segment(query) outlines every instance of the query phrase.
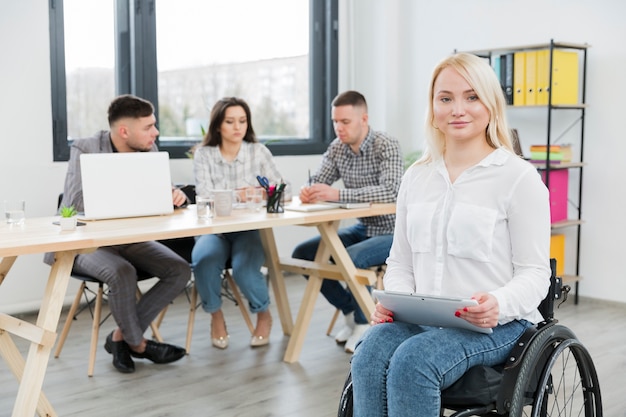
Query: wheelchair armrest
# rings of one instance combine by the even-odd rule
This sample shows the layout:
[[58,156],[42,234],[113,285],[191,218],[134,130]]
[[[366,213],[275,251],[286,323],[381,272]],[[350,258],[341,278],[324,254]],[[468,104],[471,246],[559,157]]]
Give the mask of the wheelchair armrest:
[[519,364],[521,359],[526,351],[532,340],[541,329],[555,325],[559,321],[555,319],[549,319],[538,323],[533,326],[528,328],[518,340],[515,347],[512,350],[504,366],[504,371],[514,370]]

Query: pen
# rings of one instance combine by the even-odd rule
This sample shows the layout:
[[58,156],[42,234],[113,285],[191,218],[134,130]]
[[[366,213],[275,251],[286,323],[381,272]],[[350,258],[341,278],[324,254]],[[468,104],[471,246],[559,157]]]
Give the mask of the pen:
[[310,187],[312,185],[311,172],[309,168],[308,173],[308,186]]

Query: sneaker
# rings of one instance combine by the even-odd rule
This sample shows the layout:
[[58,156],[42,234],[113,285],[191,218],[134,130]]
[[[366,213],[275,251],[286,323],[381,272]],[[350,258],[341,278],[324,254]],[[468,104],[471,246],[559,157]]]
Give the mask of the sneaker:
[[344,315],[344,319],[345,323],[344,325],[335,336],[335,341],[339,344],[346,343],[349,338],[353,332],[353,330],[356,324],[354,320],[354,315],[352,311],[351,313]]
[[358,342],[362,337],[365,332],[369,329],[370,325],[368,324],[356,324],[354,329],[352,333],[345,343],[345,351],[349,353],[354,353],[355,348]]

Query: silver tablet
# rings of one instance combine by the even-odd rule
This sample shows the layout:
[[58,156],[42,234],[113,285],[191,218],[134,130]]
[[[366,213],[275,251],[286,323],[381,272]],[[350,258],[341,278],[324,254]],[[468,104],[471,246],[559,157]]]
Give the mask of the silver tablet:
[[373,290],[373,296],[386,308],[394,312],[394,320],[428,326],[461,328],[487,334],[492,333],[492,329],[479,327],[472,324],[461,318],[455,316],[455,312],[466,307],[478,304],[476,300],[468,299],[443,297],[378,290]]

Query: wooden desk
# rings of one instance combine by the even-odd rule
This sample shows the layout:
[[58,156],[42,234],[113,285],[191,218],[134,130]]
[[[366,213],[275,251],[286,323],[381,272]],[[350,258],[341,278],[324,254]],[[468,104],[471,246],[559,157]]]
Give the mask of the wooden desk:
[[[20,383],[12,416],[17,417],[33,416],[36,412],[41,416],[57,416],[41,389],[53,345],[75,255],[103,246],[200,235],[259,229],[263,240],[272,287],[283,330],[286,335],[293,334],[284,359],[289,362],[297,361],[312,312],[312,305],[321,285],[321,276],[345,280],[366,313],[371,311],[373,304],[364,286],[357,282],[357,272],[336,233],[339,222],[346,219],[395,213],[395,204],[378,204],[366,209],[338,209],[307,213],[290,211],[280,214],[234,210],[232,216],[203,221],[197,221],[194,207],[178,210],[172,215],[90,222],[74,231],[61,232],[60,227],[52,224],[56,217],[28,218],[22,226],[10,226],[4,223],[0,224],[0,284],[4,280],[18,256],[56,251],[56,261],[50,271],[36,324],[31,324],[0,312],[0,353]],[[323,237],[314,267],[319,269],[318,275],[313,271],[306,290],[303,303],[294,328],[279,260],[272,228],[289,225],[316,226]],[[26,361],[21,355],[10,334],[26,339],[31,342]],[[332,254],[337,266],[329,265],[328,272],[322,266]],[[287,258],[284,267],[292,269]]]

